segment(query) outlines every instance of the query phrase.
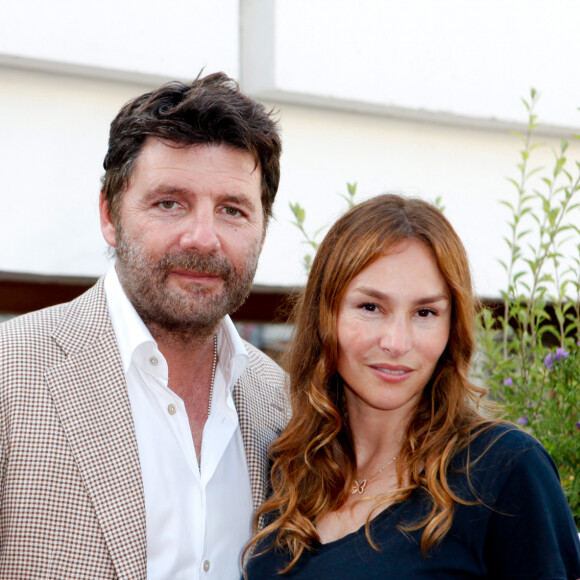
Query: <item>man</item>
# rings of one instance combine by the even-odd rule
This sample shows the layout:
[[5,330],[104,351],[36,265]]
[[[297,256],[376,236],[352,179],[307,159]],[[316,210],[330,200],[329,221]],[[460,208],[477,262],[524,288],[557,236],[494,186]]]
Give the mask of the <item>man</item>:
[[267,446],[283,427],[286,419],[282,371],[268,358],[240,339],[228,315],[239,308],[249,293],[278,184],[281,145],[275,122],[262,106],[239,91],[237,84],[220,72],[187,84],[171,83],[126,104],[112,123],[100,201],[102,235],[116,253],[115,267],[89,291],[75,301],[14,319],[0,327],[0,578],[137,579],[240,578],[240,553],[250,535],[252,510],[264,499],[267,483]]

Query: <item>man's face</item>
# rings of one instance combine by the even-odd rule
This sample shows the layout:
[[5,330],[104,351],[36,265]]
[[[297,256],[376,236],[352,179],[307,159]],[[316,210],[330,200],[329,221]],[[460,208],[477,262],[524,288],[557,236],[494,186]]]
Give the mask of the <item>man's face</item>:
[[223,316],[236,310],[249,294],[263,240],[264,227],[261,197],[261,172],[250,153],[226,146],[204,145],[173,147],[151,137],[140,152],[129,186],[122,196],[117,224],[112,221],[108,205],[101,196],[101,222],[103,234],[107,242],[116,249],[116,269],[125,292],[139,314],[155,336],[156,331],[168,332],[185,340],[210,334]]

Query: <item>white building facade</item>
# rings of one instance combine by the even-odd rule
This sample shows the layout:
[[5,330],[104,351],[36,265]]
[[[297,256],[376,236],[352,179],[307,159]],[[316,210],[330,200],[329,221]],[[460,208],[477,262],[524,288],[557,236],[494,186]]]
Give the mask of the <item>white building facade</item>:
[[[307,227],[311,232],[333,221],[346,206],[338,193],[345,193],[347,182],[357,182],[359,200],[388,190],[442,201],[446,213],[465,242],[475,274],[476,291],[482,296],[498,296],[506,277],[497,260],[505,257],[508,211],[498,202],[515,198],[515,188],[505,178],[517,177],[520,143],[509,131],[526,129],[526,111],[520,100],[534,87],[542,94],[537,111],[541,125],[537,138],[553,147],[580,130],[580,81],[575,69],[580,59],[580,4],[575,0],[222,0],[211,2],[196,0],[102,0],[98,3],[74,0],[25,0],[4,5],[0,22],[0,196],[0,271],[63,276],[100,276],[109,265],[99,227],[97,203],[109,124],[125,101],[170,79],[191,80],[203,69],[207,73],[222,70],[239,80],[243,90],[279,110],[284,146],[281,184],[275,207],[276,220],[271,225],[256,278],[257,285],[290,287],[304,284],[302,257],[307,250],[293,224],[288,202],[299,202],[307,211]],[[553,154],[548,146],[534,151],[534,164],[551,166]],[[570,138],[569,158],[580,160],[580,141]]]

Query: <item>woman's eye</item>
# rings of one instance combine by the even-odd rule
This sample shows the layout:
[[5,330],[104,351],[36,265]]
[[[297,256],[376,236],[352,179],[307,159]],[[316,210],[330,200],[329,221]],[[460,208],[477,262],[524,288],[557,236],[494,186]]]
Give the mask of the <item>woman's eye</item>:
[[427,317],[435,315],[435,312],[431,309],[423,308],[418,311],[417,314],[420,317]]
[[378,310],[378,306],[376,304],[372,303],[363,303],[358,307],[366,311],[370,312],[374,312]]

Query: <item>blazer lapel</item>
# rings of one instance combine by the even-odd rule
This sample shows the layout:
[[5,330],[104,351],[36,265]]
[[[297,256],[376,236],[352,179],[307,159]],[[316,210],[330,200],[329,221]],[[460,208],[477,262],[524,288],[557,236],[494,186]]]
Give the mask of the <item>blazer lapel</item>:
[[284,378],[280,369],[272,362],[250,345],[246,344],[246,348],[250,357],[249,365],[234,388],[233,395],[237,411],[246,454],[253,498],[254,509],[260,506],[266,498],[269,490],[269,462],[268,449],[270,444],[282,431],[288,419],[288,407],[284,392]]
[[87,491],[91,498],[115,567],[119,578],[144,578],[146,571],[145,507],[137,444],[124,375],[113,329],[109,319],[101,280],[93,289],[71,304],[67,315],[53,337],[68,355],[65,361],[47,371],[46,379]]

